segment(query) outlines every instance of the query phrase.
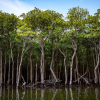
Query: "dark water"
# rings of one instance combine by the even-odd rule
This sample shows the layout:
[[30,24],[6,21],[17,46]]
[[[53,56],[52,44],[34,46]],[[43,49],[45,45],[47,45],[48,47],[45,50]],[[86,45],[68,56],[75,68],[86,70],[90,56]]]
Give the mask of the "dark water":
[[0,100],[100,100],[100,87],[97,88],[93,87],[78,87],[66,88],[62,87],[58,88],[43,88],[45,89],[37,88],[26,88],[26,90],[25,90],[21,88],[19,90],[15,88],[3,86],[4,87],[0,88]]

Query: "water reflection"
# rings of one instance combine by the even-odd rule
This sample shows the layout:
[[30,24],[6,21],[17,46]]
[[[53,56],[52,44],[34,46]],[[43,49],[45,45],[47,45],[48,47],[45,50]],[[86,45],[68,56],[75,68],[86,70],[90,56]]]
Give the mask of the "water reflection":
[[73,100],[72,88],[70,88],[71,100]]
[[35,89],[35,90],[36,99],[34,100],[37,100],[37,89]]
[[11,97],[12,95],[12,100],[13,100],[13,86],[12,89],[12,94]]
[[77,95],[78,99],[79,100],[80,94],[80,90],[81,92],[80,87],[78,87],[78,97]]
[[1,99],[2,95],[2,87],[0,87],[0,100],[3,100]]
[[95,96],[96,100],[99,100],[100,100],[100,99],[98,99],[98,96],[99,92],[98,88],[95,88],[95,92],[96,98]]
[[66,100],[67,100],[68,95],[68,91],[66,87],[65,89],[66,95]]
[[17,88],[16,91],[16,100],[19,100],[19,92]]
[[80,87],[64,88],[63,87],[57,88],[46,88],[42,89],[40,88],[36,88],[36,89],[31,87],[27,88],[25,89],[27,90],[21,89],[17,89],[10,86],[6,87],[8,86],[4,86],[0,88],[0,100],[100,100],[100,93],[99,91],[100,87],[97,88],[93,87]]
[[43,99],[44,95],[44,89],[41,89],[41,100],[44,100],[44,97]]
[[58,89],[53,89],[53,96],[51,100],[54,100],[56,95],[58,91]]
[[23,99],[25,95],[25,89],[22,93],[23,95],[22,96],[22,100],[23,100]]

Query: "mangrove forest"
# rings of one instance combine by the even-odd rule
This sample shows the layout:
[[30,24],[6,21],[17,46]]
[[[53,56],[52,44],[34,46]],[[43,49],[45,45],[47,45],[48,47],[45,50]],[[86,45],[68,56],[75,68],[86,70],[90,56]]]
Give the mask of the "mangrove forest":
[[100,84],[100,9],[97,9],[97,12],[94,13],[94,15],[90,15],[88,10],[82,8],[78,7],[74,7],[69,9],[66,13],[66,18],[61,14],[55,11],[49,9],[44,11],[35,7],[34,9],[26,13],[23,13],[19,16],[0,11],[0,87],[5,84],[10,85],[16,85],[17,88],[22,87],[26,87],[30,86],[34,87],[38,85],[43,88],[50,86],[60,86],[63,84],[66,86],[72,87],[74,85],[94,85],[99,86]]

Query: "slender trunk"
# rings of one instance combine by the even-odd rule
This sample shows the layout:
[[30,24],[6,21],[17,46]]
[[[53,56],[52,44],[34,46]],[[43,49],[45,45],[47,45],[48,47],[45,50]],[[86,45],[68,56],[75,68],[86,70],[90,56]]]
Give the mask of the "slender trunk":
[[96,85],[98,82],[97,69],[99,65],[99,53],[98,55],[98,59],[96,67],[94,69],[95,80],[94,81]]
[[0,37],[0,86],[2,86],[2,42]]
[[9,56],[9,66],[8,77],[8,86],[10,82],[10,53]]
[[90,76],[90,70],[89,73],[89,83],[91,81]]
[[20,73],[22,62],[23,54],[23,50],[22,52],[20,62],[19,67],[18,74],[17,78],[18,76],[17,85],[17,89],[19,85]]
[[5,59],[4,70],[4,84],[5,84],[6,72],[6,51],[5,54]]
[[76,54],[77,46],[75,40],[74,43],[74,49],[73,47],[74,51],[71,61],[70,66],[70,83],[69,83],[71,87],[72,83],[72,74],[73,62],[74,58]]
[[54,62],[54,48],[52,48],[52,57],[50,66],[50,70],[56,82],[58,81],[56,76],[53,70]]
[[39,38],[39,43],[41,50],[41,56],[40,67],[41,79],[41,87],[44,87],[44,66],[45,68],[44,63],[44,50],[45,42],[47,38],[47,37],[44,39],[40,37]]
[[100,49],[98,55],[97,63],[94,69],[94,73],[95,77],[94,81],[96,85],[98,82],[98,80],[97,69],[99,65],[99,61],[100,63],[99,59],[100,53]]
[[36,65],[36,72],[35,70],[36,74],[35,77],[36,75],[35,79],[35,83],[37,83],[37,62]]
[[16,76],[16,83],[17,85],[18,77],[18,73],[19,67],[18,69],[19,63],[19,46],[18,49],[18,54],[17,61],[17,65]]
[[97,70],[99,65],[100,60],[99,62],[100,50],[100,40],[99,38],[99,43],[98,47],[99,49],[99,50],[98,54],[96,50],[95,49],[96,53],[97,57],[96,55],[96,61],[97,61],[96,65],[94,69],[94,73],[95,77],[94,81],[97,86],[98,81],[98,77],[97,72],[98,74]]
[[[61,65],[60,66],[59,76],[59,80],[60,79],[61,67]],[[60,62],[61,64],[61,59],[60,58]]]
[[76,54],[76,68],[77,74],[78,83],[79,85],[79,80],[78,77],[79,79],[78,72],[78,58]]
[[100,72],[99,74],[99,86],[100,84]]
[[64,58],[64,62],[65,74],[65,85],[67,85],[67,74],[66,63],[67,51],[64,55],[64,51],[63,53],[59,47],[60,52],[63,54]]
[[10,46],[11,52],[12,64],[12,85],[13,85],[14,73],[14,60],[13,56],[12,47],[11,40],[10,42]]
[[40,68],[41,72],[40,70],[41,74],[41,85],[43,88],[44,84],[44,48],[42,44],[41,49],[41,54],[42,52],[41,57],[41,66]]
[[99,81],[99,66],[98,68],[98,83]]
[[59,51],[63,54],[64,58],[64,62],[65,72],[65,85],[67,85],[67,72],[66,63],[67,51],[64,55],[64,51],[63,53],[59,47]]
[[18,76],[17,87],[18,89],[19,84],[20,74],[21,70],[20,72],[21,69],[22,61],[24,54],[29,48],[28,46],[25,51],[25,42],[23,42],[23,47],[20,59],[19,67],[18,72]]
[[[84,58],[83,60],[83,75],[84,73]],[[83,80],[82,78],[83,82],[86,82]]]
[[[27,84],[28,82],[28,74],[29,76],[28,71],[28,63],[27,64]],[[28,62],[28,59],[27,61]]]
[[65,85],[67,85],[67,74],[66,63],[66,56],[64,56],[64,61],[65,73]]
[[32,54],[32,50],[30,50],[30,83],[32,86],[32,59],[31,61]]

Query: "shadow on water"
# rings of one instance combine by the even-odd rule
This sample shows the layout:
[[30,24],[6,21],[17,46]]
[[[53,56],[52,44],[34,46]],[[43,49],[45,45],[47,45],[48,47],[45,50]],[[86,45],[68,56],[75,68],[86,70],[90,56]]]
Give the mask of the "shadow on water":
[[44,88],[36,88],[30,87],[25,89],[25,90],[21,88],[17,89],[14,87],[8,86],[4,86],[0,88],[0,100],[100,100],[100,87],[94,88],[96,87],[76,87],[68,88],[60,87],[56,88],[54,87],[46,88],[42,89]]

